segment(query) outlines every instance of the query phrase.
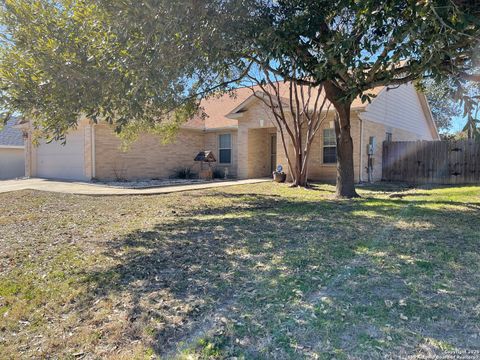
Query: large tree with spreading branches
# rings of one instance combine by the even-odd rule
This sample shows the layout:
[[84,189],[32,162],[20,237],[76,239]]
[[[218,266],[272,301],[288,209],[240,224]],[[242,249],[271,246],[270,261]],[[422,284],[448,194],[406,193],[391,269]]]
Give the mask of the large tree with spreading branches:
[[473,64],[479,31],[478,6],[468,1],[430,0],[379,1],[333,0],[147,0],[143,1],[73,0],[2,0],[0,20],[4,28],[0,50],[0,106],[12,112],[20,112],[32,119],[35,126],[52,138],[61,138],[82,114],[95,121],[105,120],[115,125],[120,134],[135,134],[138,129],[165,132],[171,131],[197,111],[200,98],[218,91],[228,91],[248,76],[266,71],[282,79],[312,88],[321,86],[337,112],[337,197],[357,197],[354,185],[353,146],[350,131],[350,106],[357,96],[369,101],[368,89],[378,86],[398,85],[426,77],[439,78],[447,76],[477,80],[480,75],[469,71]]

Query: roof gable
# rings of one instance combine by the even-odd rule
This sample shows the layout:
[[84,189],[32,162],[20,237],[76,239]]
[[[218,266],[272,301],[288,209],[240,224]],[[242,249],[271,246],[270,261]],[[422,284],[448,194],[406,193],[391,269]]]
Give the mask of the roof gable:
[[386,88],[378,94],[378,95],[365,109],[364,115],[368,120],[404,130],[417,135],[419,139],[427,140],[438,139],[438,133],[429,108],[424,95],[419,93],[411,82],[394,88]]

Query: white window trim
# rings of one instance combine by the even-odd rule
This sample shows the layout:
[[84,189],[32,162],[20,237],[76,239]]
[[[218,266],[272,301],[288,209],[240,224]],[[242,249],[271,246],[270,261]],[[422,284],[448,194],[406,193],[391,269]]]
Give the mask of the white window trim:
[[335,148],[338,146],[336,145],[325,145],[325,140],[324,131],[327,130],[333,130],[335,133],[335,129],[330,127],[331,128],[323,128],[322,131],[322,148],[321,161],[323,166],[336,166],[337,162],[329,163],[325,163],[324,160],[324,149],[327,147],[331,147]]
[[[219,133],[217,137],[218,151],[218,162],[219,166],[229,166],[232,164],[233,160],[233,138],[232,133]],[[224,135],[229,135],[230,137],[230,148],[221,148],[220,145],[220,137]],[[230,150],[230,162],[220,162],[220,150]]]

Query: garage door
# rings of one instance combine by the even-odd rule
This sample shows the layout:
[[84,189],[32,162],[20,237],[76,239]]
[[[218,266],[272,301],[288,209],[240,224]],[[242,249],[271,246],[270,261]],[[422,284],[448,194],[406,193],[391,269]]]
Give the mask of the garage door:
[[11,179],[21,177],[23,177],[25,173],[25,157],[23,148],[3,148],[0,145],[0,180],[7,179]]
[[84,129],[72,132],[67,136],[67,140],[65,146],[60,142],[54,142],[47,144],[43,142],[37,149],[37,176],[44,178],[75,180],[86,180],[84,169]]

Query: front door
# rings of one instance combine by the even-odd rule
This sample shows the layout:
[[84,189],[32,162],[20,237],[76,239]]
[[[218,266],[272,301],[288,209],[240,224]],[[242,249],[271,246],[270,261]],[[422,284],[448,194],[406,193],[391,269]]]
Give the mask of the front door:
[[276,134],[272,134],[271,137],[270,145],[271,151],[270,150],[271,158],[271,168],[270,170],[272,174],[276,169],[277,165],[277,138]]

